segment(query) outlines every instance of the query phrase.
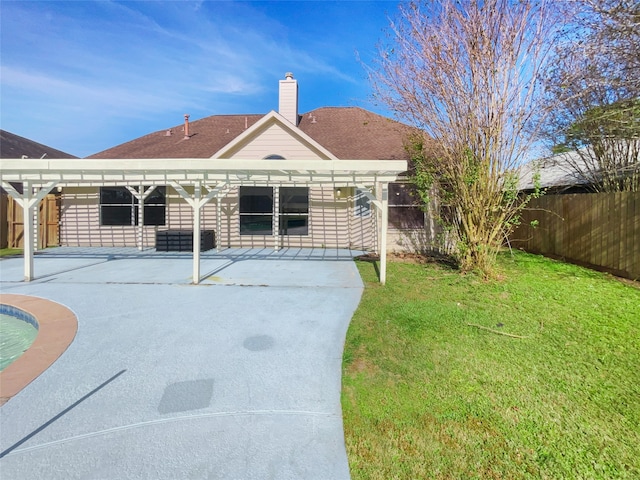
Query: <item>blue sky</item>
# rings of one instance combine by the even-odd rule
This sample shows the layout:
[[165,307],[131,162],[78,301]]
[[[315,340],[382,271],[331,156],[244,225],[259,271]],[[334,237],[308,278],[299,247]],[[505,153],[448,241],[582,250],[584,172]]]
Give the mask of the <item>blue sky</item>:
[[370,64],[391,17],[396,15],[398,2],[372,1],[317,1],[210,2],[24,1],[0,1],[0,125],[2,129],[78,156],[86,156],[151,132],[182,124],[185,112],[194,120],[214,114],[263,113],[277,109],[279,81],[287,71],[292,71],[299,84],[299,108],[301,113],[322,106],[360,106],[388,115],[384,107],[371,104],[371,89],[360,61]]

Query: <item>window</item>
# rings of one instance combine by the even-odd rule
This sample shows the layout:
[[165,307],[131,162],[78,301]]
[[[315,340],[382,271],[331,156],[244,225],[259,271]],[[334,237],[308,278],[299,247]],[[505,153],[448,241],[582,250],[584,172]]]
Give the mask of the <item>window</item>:
[[277,154],[271,154],[263,158],[266,160],[283,160],[286,158],[281,155]]
[[419,229],[424,228],[424,213],[422,209],[419,195],[416,189],[415,185],[407,183],[389,183],[389,223],[393,228],[401,230],[410,229]]
[[244,187],[240,186],[240,235],[272,235],[273,229],[273,187]]
[[[273,235],[274,200],[272,187],[240,187],[240,235]],[[279,235],[308,235],[309,197],[309,189],[305,187],[280,187],[279,192]]]
[[309,197],[309,189],[306,187],[281,187],[279,191],[280,208],[279,227],[279,231],[280,235],[308,235]]
[[[124,225],[138,225],[138,201],[129,191],[126,187],[100,187],[100,224],[105,226]],[[160,186],[155,188],[149,196],[145,199],[144,206],[144,225],[165,225],[166,197],[166,186]]]
[[355,216],[360,217],[366,217],[370,216],[371,212],[371,206],[370,199],[365,195],[364,191],[360,189],[356,189],[355,191],[354,206]]

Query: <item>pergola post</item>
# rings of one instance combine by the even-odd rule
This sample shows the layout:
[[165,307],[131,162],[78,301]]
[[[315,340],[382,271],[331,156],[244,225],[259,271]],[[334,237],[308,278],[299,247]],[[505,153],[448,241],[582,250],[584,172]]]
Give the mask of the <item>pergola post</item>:
[[201,239],[201,212],[202,202],[200,201],[201,197],[201,186],[199,182],[194,185],[194,195],[193,216],[194,214],[193,223],[193,274],[192,279],[194,284],[199,284],[200,280],[200,267]]
[[381,228],[380,251],[380,282],[383,286],[386,281],[387,246],[388,215],[388,183],[381,183]]
[[202,208],[212,199],[217,196],[227,187],[227,183],[223,183],[215,187],[207,186],[209,192],[204,196],[202,196],[202,186],[201,182],[194,182],[194,193],[192,197],[177,181],[168,182],[184,200],[192,207],[193,211],[193,283],[198,284],[200,280],[200,264],[201,242],[201,216]]
[[29,283],[34,277],[34,232],[35,210],[39,204],[31,202],[32,187],[30,182],[25,182],[23,188],[23,199],[21,202],[23,210],[23,236],[24,270],[24,280]]
[[7,192],[20,205],[23,210],[23,217],[24,229],[23,233],[24,273],[24,280],[28,282],[34,279],[34,264],[33,260],[35,248],[34,244],[36,213],[40,203],[53,188],[57,185],[58,181],[51,181],[42,187],[34,194],[34,188],[33,184],[29,179],[23,182],[23,191],[21,195],[9,182],[2,181],[2,186]]
[[376,219],[379,219],[379,225],[375,226],[376,233],[376,237],[380,258],[380,268],[379,277],[380,283],[384,285],[386,281],[387,239],[388,225],[388,182],[378,182],[375,186],[375,196],[368,187],[362,184],[356,184],[356,187],[361,190],[362,194],[369,199],[372,205],[378,209],[376,212]]
[[144,203],[146,199],[153,191],[157,187],[151,186],[145,190],[143,185],[139,184],[138,190],[130,186],[125,186],[128,190],[138,201],[138,214],[137,218],[138,224],[137,235],[138,239],[137,243],[139,251],[142,251],[144,247]]
[[280,210],[279,201],[280,197],[279,192],[279,186],[275,185],[273,191],[274,196],[273,201],[273,222],[272,229],[273,227],[274,247],[274,251],[278,251],[280,247],[280,219],[279,208]]
[[216,253],[221,251],[220,243],[222,223],[222,207],[221,203],[222,199],[222,195],[219,193],[216,197],[216,228],[215,237]]
[[39,226],[40,220],[40,207],[39,203],[34,207],[33,212],[32,230],[33,244],[33,254],[39,250],[40,230],[40,224]]

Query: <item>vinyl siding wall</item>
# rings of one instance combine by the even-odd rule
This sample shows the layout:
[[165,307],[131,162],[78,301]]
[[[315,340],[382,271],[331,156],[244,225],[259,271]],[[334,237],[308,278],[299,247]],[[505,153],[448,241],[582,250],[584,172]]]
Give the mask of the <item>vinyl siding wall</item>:
[[[280,247],[350,248],[368,250],[377,250],[375,229],[377,228],[376,212],[373,208],[369,216],[356,216],[355,203],[350,189],[343,189],[347,193],[337,199],[333,188],[310,188],[309,201],[309,234],[304,236],[279,236]],[[99,188],[66,188],[62,195],[61,230],[61,244],[68,246],[137,246],[138,226],[100,226]],[[221,227],[218,240],[221,247],[264,248],[274,248],[274,236],[239,235],[238,188],[232,188],[221,199]],[[155,232],[159,229],[193,229],[192,209],[171,187],[167,187],[166,226],[144,226],[144,247],[153,247],[155,243]],[[217,208],[216,201],[212,200],[203,209],[202,230],[217,230],[216,218]]]
[[[66,188],[62,194],[61,209],[60,243],[64,246],[137,246],[137,240],[138,228],[131,226],[100,226],[99,188]],[[155,245],[155,236],[156,226],[144,226],[144,245]]]
[[326,157],[319,152],[314,147],[298,138],[293,138],[290,132],[283,129],[282,126],[276,123],[269,126],[261,133],[259,137],[254,138],[248,143],[239,145],[225,154],[230,158],[250,158],[261,159],[273,154],[278,154],[287,159],[306,160],[311,160],[326,159]]

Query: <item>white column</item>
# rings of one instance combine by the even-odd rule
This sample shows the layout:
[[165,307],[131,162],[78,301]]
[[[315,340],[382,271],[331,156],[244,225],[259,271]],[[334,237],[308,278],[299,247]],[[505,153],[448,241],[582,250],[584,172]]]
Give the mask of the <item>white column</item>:
[[137,218],[138,222],[137,235],[137,239],[138,250],[142,251],[144,247],[144,203],[146,199],[153,191],[157,187],[151,186],[145,190],[143,185],[140,183],[138,190],[130,186],[126,187],[132,195],[132,196],[138,200],[138,214]]
[[216,196],[216,230],[215,234],[216,236],[215,240],[216,244],[216,252],[220,252],[221,249],[220,244],[221,233],[222,221],[222,207],[221,203],[225,193],[221,193]]
[[193,216],[194,214],[193,223],[193,274],[192,278],[194,284],[199,284],[200,280],[200,264],[201,242],[201,210],[202,204],[200,200],[201,198],[201,185],[197,182],[194,186],[194,195]]
[[21,203],[23,210],[23,224],[24,228],[23,235],[24,261],[24,280],[28,282],[33,279],[34,264],[33,260],[34,252],[34,231],[35,209],[38,208],[38,203],[32,201],[33,190],[31,182],[26,181],[23,185],[23,194]]
[[388,183],[383,183],[381,193],[381,228],[380,251],[380,283],[384,285],[386,281],[387,246],[388,215]]
[[39,207],[40,201],[57,185],[58,181],[51,181],[42,187],[38,187],[39,191],[34,191],[34,187],[31,181],[27,181],[23,182],[23,191],[21,195],[9,182],[1,181],[2,186],[7,192],[19,204],[23,211],[23,218],[24,228],[23,233],[24,255],[24,280],[28,282],[34,278],[34,264],[33,260],[34,252],[34,240],[35,232],[34,223],[36,219],[35,213]]
[[278,251],[280,247],[280,237],[279,233],[280,229],[280,207],[279,186],[275,186],[273,189],[273,220],[272,224],[274,240],[274,250]]
[[138,250],[142,252],[144,245],[144,203],[145,195],[143,194],[144,190],[144,185],[139,185],[138,205]]
[[194,216],[193,221],[193,283],[198,284],[200,280],[200,257],[201,247],[200,243],[201,235],[201,212],[203,207],[213,198],[219,194],[226,188],[227,184],[223,183],[214,188],[208,187],[210,190],[203,198],[202,193],[202,184],[199,182],[194,183],[194,194],[189,196],[183,186],[172,180],[170,184],[183,199],[192,207]]
[[40,202],[38,202],[35,207],[33,213],[33,249],[34,253],[39,250],[40,230]]

